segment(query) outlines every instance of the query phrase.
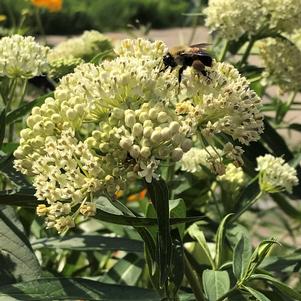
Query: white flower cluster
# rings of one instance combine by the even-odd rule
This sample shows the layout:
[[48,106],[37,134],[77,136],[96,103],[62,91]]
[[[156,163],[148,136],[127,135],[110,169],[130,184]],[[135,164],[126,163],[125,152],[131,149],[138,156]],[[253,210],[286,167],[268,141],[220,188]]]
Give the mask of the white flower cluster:
[[106,36],[95,30],[85,31],[81,36],[72,38],[62,42],[56,46],[49,52],[48,59],[52,63],[58,60],[65,60],[73,58],[81,58],[85,60],[88,60],[94,57],[97,53],[112,49],[111,41]]
[[268,155],[257,157],[257,165],[258,165],[256,170],[259,171],[259,182],[261,190],[265,192],[272,193],[283,191],[285,190],[291,193],[292,191],[292,187],[298,185],[298,179],[296,175],[296,170],[285,162],[284,159],[267,154]]
[[283,39],[268,38],[259,43],[260,54],[263,60],[265,66],[265,70],[263,74],[265,80],[270,82],[279,86],[281,90],[285,92],[290,91],[300,91],[301,89],[300,85],[301,81],[301,67],[300,63],[301,59],[301,49],[294,45],[291,41]]
[[238,140],[240,143],[248,145],[250,142],[258,140],[260,135],[263,131],[263,117],[260,111],[261,100],[254,91],[249,88],[248,82],[245,77],[240,76],[239,71],[229,64],[214,62],[212,67],[208,72],[209,81],[206,77],[200,78],[192,69],[188,69],[183,80],[183,84],[186,88],[182,90],[181,97],[184,99],[190,99],[185,103],[181,102],[176,106],[180,114],[188,114],[194,120],[204,136],[209,138],[218,133],[224,133],[230,135],[234,140]]
[[283,32],[292,33],[296,29],[301,28],[301,20],[300,16],[301,12],[301,6],[299,0],[262,0],[262,5],[264,12],[267,16],[270,27]]
[[253,35],[262,29],[279,31],[291,33],[296,29],[301,27],[301,18],[300,20],[301,9],[300,0],[259,0],[247,1],[225,0],[209,0],[209,5],[204,11],[206,18],[206,25],[213,31],[219,31],[220,35],[230,40],[237,40],[244,34]]
[[[27,120],[28,128],[21,131],[20,147],[15,151],[17,169],[26,174],[34,177],[34,184],[37,189],[37,198],[47,200],[49,206],[40,206],[37,211],[41,215],[47,215],[47,227],[55,227],[60,231],[73,225],[76,214],[92,215],[94,211],[92,201],[96,194],[105,193],[111,195],[123,188],[126,182],[141,178],[150,183],[153,178],[158,178],[161,160],[179,161],[192,146],[192,140],[200,136],[213,143],[215,133],[224,133],[245,144],[257,139],[262,130],[262,117],[259,112],[260,100],[234,68],[227,64],[215,63],[208,71],[208,78],[198,74],[191,68],[186,68],[180,88],[178,81],[178,70],[162,72],[162,58],[167,49],[163,43],[138,39],[123,41],[117,51],[120,56],[111,61],[104,61],[100,65],[82,64],[73,73],[63,77],[52,98],[48,98],[40,108],[35,107]],[[222,156],[240,165],[242,149],[227,143],[222,151]],[[219,165],[212,162],[214,172],[222,174],[224,170],[224,164],[219,160]],[[79,207],[72,216],[73,209]]]
[[49,48],[36,43],[33,37],[24,37],[20,35],[14,35],[10,37],[4,37],[0,39],[0,77],[19,78],[23,78],[28,79],[40,75],[48,70],[48,66],[47,55]]
[[260,0],[248,1],[226,0],[209,0],[209,5],[204,11],[206,18],[206,26],[210,28],[213,31],[219,31],[222,36],[230,40],[236,40],[241,36],[246,33],[252,34],[256,33],[263,20],[262,19],[261,8],[262,10],[261,2]]
[[225,174],[218,177],[219,180],[227,184],[233,185],[235,187],[242,186],[246,181],[246,177],[241,167],[237,167],[233,164],[231,163],[226,166]]
[[[218,148],[211,146],[204,148],[192,147],[188,152],[184,154],[180,162],[182,170],[195,174],[199,177],[203,177],[206,176],[204,169],[205,168],[209,169],[210,171],[219,175],[218,179],[227,181],[232,182],[236,181],[235,177],[239,178],[243,178],[242,170],[240,166],[242,163],[240,155],[242,154],[242,150],[237,147],[233,149],[233,146],[229,143],[227,143],[222,150]],[[228,164],[225,167],[224,161],[228,159],[233,160],[234,164]],[[236,158],[232,155],[235,154]]]

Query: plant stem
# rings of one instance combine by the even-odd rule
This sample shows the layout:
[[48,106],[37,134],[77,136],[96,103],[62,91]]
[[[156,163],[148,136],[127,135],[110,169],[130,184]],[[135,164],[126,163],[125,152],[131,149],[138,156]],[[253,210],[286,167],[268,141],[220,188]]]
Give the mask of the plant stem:
[[243,55],[242,58],[238,64],[238,68],[242,67],[247,61],[254,44],[256,40],[253,38],[251,38],[246,49],[246,50]]
[[185,271],[185,275],[188,281],[195,296],[197,301],[205,301],[205,298],[203,293],[198,279],[187,257],[184,252],[184,259]]
[[246,211],[253,205],[257,202],[257,201],[262,195],[263,194],[261,190],[254,199],[250,201],[238,212],[230,219],[230,222],[233,223]]
[[227,40],[225,43],[225,44],[220,55],[218,60],[221,62],[224,61],[225,58],[228,50],[229,45],[229,41]]
[[222,301],[229,296],[238,289],[237,285],[236,285],[232,288],[226,293],[216,300],[217,301]]
[[42,40],[46,45],[47,40],[46,42],[46,37],[43,25],[41,19],[40,15],[40,11],[39,8],[36,8],[35,12],[37,24],[42,38]]

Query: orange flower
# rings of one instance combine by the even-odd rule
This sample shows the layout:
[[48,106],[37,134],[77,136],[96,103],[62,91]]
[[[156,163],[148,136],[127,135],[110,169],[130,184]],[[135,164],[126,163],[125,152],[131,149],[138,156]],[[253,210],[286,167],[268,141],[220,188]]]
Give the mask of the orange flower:
[[31,0],[33,5],[37,7],[44,8],[45,8],[52,12],[56,12],[61,10],[62,8],[62,0]]
[[141,192],[134,194],[130,195],[127,199],[128,202],[134,202],[143,200],[145,198],[147,191],[147,189],[142,190]]

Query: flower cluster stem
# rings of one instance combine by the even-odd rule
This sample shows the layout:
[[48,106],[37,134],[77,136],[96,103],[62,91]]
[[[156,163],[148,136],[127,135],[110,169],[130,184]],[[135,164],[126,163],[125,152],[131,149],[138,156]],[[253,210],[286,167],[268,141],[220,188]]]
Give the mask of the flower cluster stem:
[[185,273],[185,275],[188,281],[195,296],[197,301],[205,301],[205,299],[201,286],[197,277],[186,255],[184,254]]

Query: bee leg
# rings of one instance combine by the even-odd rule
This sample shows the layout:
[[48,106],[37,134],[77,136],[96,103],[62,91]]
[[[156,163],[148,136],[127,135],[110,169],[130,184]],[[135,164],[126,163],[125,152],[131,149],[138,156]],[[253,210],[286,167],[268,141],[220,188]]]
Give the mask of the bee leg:
[[184,70],[188,67],[184,65],[179,69],[178,76],[178,80],[179,84],[180,84],[182,80],[182,77]]

